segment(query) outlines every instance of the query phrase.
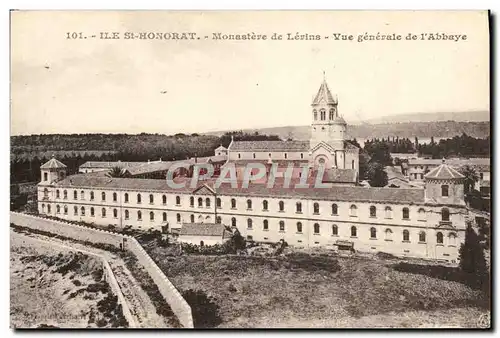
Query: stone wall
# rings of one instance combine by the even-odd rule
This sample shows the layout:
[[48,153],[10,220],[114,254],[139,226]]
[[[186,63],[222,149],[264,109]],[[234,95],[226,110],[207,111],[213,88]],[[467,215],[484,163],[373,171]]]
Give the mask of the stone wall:
[[88,241],[94,243],[108,244],[120,248],[120,244],[125,243],[125,249],[133,253],[136,257],[138,261],[148,272],[156,284],[160,292],[170,306],[184,328],[193,328],[193,321],[190,307],[178,291],[152,259],[145,251],[134,237],[97,229],[89,228],[73,224],[63,221],[56,221],[19,213],[10,212],[11,222],[17,225],[48,232],[72,238],[81,241]]

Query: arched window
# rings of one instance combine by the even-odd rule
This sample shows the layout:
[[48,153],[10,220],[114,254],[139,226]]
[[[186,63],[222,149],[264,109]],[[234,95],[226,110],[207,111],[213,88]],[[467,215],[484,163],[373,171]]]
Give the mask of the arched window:
[[82,200],[84,199],[85,195],[84,191],[83,190],[80,192],[80,196]]
[[216,217],[216,222],[217,224],[221,224],[221,217],[219,216]]
[[385,240],[392,240],[392,230],[388,228],[385,231]]
[[418,211],[418,220],[423,221],[426,219],[425,209],[423,208],[419,208]]
[[115,191],[113,194],[113,201],[116,202],[117,200],[117,194]]
[[196,215],[192,214],[191,213],[190,218],[191,223],[194,223],[195,221],[195,216]]
[[377,231],[375,227],[371,227],[370,230],[370,238],[374,239],[378,236],[376,236]]
[[443,197],[448,197],[449,195],[449,186],[447,185],[442,185],[441,188],[441,193]]
[[51,211],[51,206],[49,203],[47,206],[47,211],[50,215]]
[[125,210],[125,219],[128,220],[129,218],[129,210]]
[[74,198],[76,201],[77,197],[77,192],[75,189],[74,194]]
[[419,234],[419,242],[424,243],[426,242],[426,233],[423,231],[422,230]]
[[455,246],[456,245],[457,235],[454,233],[449,233],[448,238],[448,244],[451,245]]
[[176,205],[180,205],[181,204],[181,200],[180,196],[176,196]]
[[203,205],[203,200],[200,196],[200,198],[198,198],[198,207],[202,207]]
[[194,207],[194,197],[191,196],[190,199],[190,206],[193,207]]
[[252,208],[252,202],[249,198],[247,201],[247,209],[251,210]]
[[165,205],[167,204],[167,196],[166,195],[162,195],[162,204]]
[[104,208],[102,208],[102,212],[101,213],[103,218],[106,217],[106,209]]
[[441,215],[442,221],[448,221],[450,220],[450,216],[449,209],[445,208],[444,207],[441,211]]
[[330,109],[329,114],[329,120],[333,120],[334,118],[334,110],[332,109]]
[[301,222],[297,222],[297,231],[298,233],[302,233],[302,224]]
[[66,199],[67,199],[67,190],[64,190],[63,193],[63,198]]
[[67,215],[68,213],[68,208],[65,204],[64,209],[64,214]]
[[210,198],[206,198],[205,201],[205,205],[207,208],[210,207],[211,202],[210,204]]
[[181,221],[181,216],[178,212],[176,215],[176,219],[177,223],[180,223]]
[[403,230],[403,241],[410,241],[410,235],[408,230]]
[[269,229],[268,226],[268,220],[263,220],[263,230],[267,230]]
[[385,208],[385,218],[392,218],[392,208],[388,206],[386,207]]
[[85,207],[82,206],[81,209],[81,215],[84,216],[85,216]]
[[233,199],[231,199],[231,207],[232,209],[236,209],[236,201],[233,197]]
[[47,181],[48,179],[48,173],[44,173],[43,178],[44,176],[44,181]]
[[155,219],[154,214],[154,213],[152,210],[150,213],[150,221],[154,221],[154,217]]
[[90,194],[90,200],[93,201],[94,199],[94,191],[91,191]]
[[356,204],[355,206],[354,204],[350,206],[350,216],[357,216],[357,209]]
[[60,198],[60,192],[57,188],[56,193],[56,198]]
[[301,202],[297,202],[296,205],[296,212],[298,213],[302,213],[302,206]]
[[162,221],[165,222],[167,221],[167,213],[165,212],[163,212],[162,217]]
[[409,215],[409,209],[406,207],[405,206],[402,210],[402,218],[406,220],[408,220],[410,218]]
[[141,211],[137,211],[137,220],[140,220],[138,221],[142,220],[142,212]]
[[319,203],[314,203],[313,208],[314,215],[315,214],[319,214]]
[[233,217],[231,219],[231,225],[232,227],[236,227],[237,224],[236,219],[237,218]]
[[321,110],[320,113],[321,120],[324,121],[326,118],[326,112],[323,110]]
[[129,202],[129,195],[130,194],[126,193],[124,195],[124,202],[127,203]]
[[370,206],[370,217],[376,217],[376,207],[374,206]]
[[279,224],[279,230],[281,231],[285,231],[285,225],[284,221],[280,221]]
[[355,162],[356,161],[352,160],[352,169],[355,169]]
[[315,234],[319,234],[320,232],[320,225],[317,223],[315,223],[314,226],[314,232]]
[[142,194],[137,194],[137,203],[140,204],[142,200],[141,195]]
[[56,205],[56,213],[59,214],[60,212],[60,206],[58,205]]
[[332,204],[332,215],[338,215],[338,205],[336,204]]
[[283,201],[279,201],[279,211],[282,211],[280,212],[284,211],[284,203]]
[[106,199],[106,193],[104,192],[102,192],[101,196],[102,194],[102,201],[105,201]]
[[77,206],[74,206],[74,214],[75,216],[78,215],[78,210]]
[[352,226],[351,229],[351,237],[357,237],[357,228],[354,226]]
[[248,218],[247,221],[247,227],[248,229],[252,229],[253,223],[252,224],[252,219]]
[[443,234],[440,232],[439,231],[436,235],[436,242],[439,244],[443,244]]
[[[313,112],[315,122],[317,119],[317,111],[315,110]],[[46,177],[45,180],[47,180]]]
[[216,200],[216,206],[219,208],[221,208],[221,200],[222,199],[218,198]]
[[113,209],[113,217],[116,218],[118,217],[118,210],[117,209]]
[[284,153],[284,158],[287,159],[287,153]]
[[41,208],[42,206],[42,212],[45,212],[45,204],[42,203]]
[[253,155],[252,153],[254,160],[256,157],[255,153],[254,152]]
[[268,209],[268,202],[269,201],[265,200],[261,203],[263,203],[263,210],[267,211]]
[[334,224],[332,226],[332,235],[337,236],[338,236],[338,226]]
[[154,196],[155,195],[151,194],[149,196],[149,203],[152,204],[154,203]]

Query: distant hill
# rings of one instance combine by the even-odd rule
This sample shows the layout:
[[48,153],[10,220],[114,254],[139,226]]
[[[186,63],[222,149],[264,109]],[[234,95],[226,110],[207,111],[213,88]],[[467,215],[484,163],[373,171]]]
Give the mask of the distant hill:
[[[464,133],[470,136],[478,138],[484,138],[490,135],[490,121],[474,122],[439,121],[437,122],[413,122],[391,123],[374,124],[348,125],[348,137],[360,139],[373,138],[380,138],[390,136],[407,137],[412,139],[416,136],[419,138],[428,138],[432,137],[439,138],[450,138]],[[264,128],[254,129],[243,129],[244,132],[265,134],[270,135],[277,135],[283,138],[291,137],[297,140],[308,140],[310,137],[310,126],[287,126],[283,127]],[[212,135],[222,135],[225,131],[208,133]]]
[[[363,122],[371,124],[398,123],[411,122],[429,122],[444,121],[467,122],[475,122],[490,121],[490,111],[466,111],[464,112],[448,112],[426,113],[416,113],[397,115],[377,117],[378,118],[366,118]],[[353,124],[357,124],[362,122],[356,121],[352,121]]]

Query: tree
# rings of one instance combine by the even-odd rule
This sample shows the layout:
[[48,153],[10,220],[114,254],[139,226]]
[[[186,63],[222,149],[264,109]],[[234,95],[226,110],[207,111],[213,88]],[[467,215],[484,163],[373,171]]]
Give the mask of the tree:
[[369,182],[370,186],[375,187],[383,187],[387,185],[388,183],[388,178],[384,165],[381,164],[376,162],[370,162],[367,167],[366,176]]
[[476,182],[479,181],[479,177],[475,169],[468,165],[465,165],[459,169],[460,173],[465,176],[464,185],[464,190],[465,194],[467,194],[473,191]]
[[483,248],[480,242],[480,239],[470,224],[466,229],[465,240],[462,244],[459,251],[460,269],[468,276],[467,281],[471,287],[484,288],[489,275]]
[[359,154],[359,179],[362,180],[366,179],[366,173],[368,168],[368,164],[370,160],[370,156],[363,150],[361,150]]
[[108,177],[117,178],[121,178],[126,176],[125,171],[125,170],[119,167],[114,167],[105,175]]

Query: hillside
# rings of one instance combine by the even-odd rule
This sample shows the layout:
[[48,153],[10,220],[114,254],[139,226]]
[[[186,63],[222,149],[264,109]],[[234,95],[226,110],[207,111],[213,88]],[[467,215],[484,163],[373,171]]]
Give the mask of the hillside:
[[490,121],[490,111],[466,111],[464,112],[445,112],[423,113],[416,113],[395,115],[372,118],[367,118],[363,121],[372,124],[396,123],[411,122],[431,122],[444,121],[467,122],[471,122]]
[[[470,136],[478,138],[484,138],[490,135],[490,121],[473,122],[440,121],[436,122],[410,122],[392,123],[374,124],[348,125],[348,137],[351,138],[363,139],[376,137],[379,138],[390,136],[397,136],[401,138],[413,138],[416,136],[420,138],[428,138],[432,137],[439,138],[444,138],[453,137],[464,133]],[[310,138],[310,126],[286,126],[280,127],[254,129],[244,129],[243,131],[251,133],[258,132],[261,134],[269,134],[277,135],[283,138],[291,137],[298,140],[306,140]],[[209,133],[212,135],[222,135],[224,131]]]

